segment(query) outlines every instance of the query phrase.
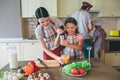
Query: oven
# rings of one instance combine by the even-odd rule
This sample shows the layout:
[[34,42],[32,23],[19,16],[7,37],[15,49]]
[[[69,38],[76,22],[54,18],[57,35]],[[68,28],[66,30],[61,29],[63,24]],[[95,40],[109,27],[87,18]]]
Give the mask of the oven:
[[105,52],[110,53],[117,53],[115,52],[120,53],[120,40],[119,39],[115,40],[117,39],[114,40],[115,39],[110,40],[107,40],[105,44],[105,49],[106,47]]

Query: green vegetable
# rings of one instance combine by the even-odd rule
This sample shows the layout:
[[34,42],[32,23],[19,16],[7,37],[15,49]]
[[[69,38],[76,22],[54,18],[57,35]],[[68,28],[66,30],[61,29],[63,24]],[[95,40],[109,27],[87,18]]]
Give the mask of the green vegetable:
[[23,72],[22,68],[19,68],[18,71],[18,73],[23,73]]
[[73,62],[72,64],[67,64],[69,65],[64,66],[63,70],[67,73],[71,73],[71,69],[73,68],[77,68],[77,69],[81,68],[85,68],[85,69],[87,72],[90,71],[90,67],[88,66],[88,62],[86,61],[81,61],[77,62]]

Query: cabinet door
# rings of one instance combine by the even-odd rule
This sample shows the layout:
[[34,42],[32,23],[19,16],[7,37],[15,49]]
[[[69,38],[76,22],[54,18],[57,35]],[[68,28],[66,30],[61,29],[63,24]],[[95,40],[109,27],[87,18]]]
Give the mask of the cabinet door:
[[38,7],[43,6],[43,1],[41,0],[28,0],[28,17],[35,17],[35,11]]
[[22,13],[22,17],[35,17],[35,11],[38,7],[43,6],[43,0],[21,0],[21,5]]
[[105,63],[111,65],[110,62],[111,64],[111,60],[112,56],[111,53],[106,53],[105,56]]
[[18,58],[19,62],[21,58],[19,57],[21,57],[20,52],[20,44],[18,43],[0,43],[0,60],[1,58],[0,63],[0,68],[1,68],[7,64],[8,64],[8,53],[7,48],[10,46],[15,46],[17,50]]
[[53,16],[57,16],[57,0],[21,0],[22,13],[22,17],[35,17],[35,10],[39,7],[45,7],[48,11],[50,15],[50,16],[55,17]]
[[72,15],[75,11],[80,9],[80,0],[58,0],[58,17],[67,17]]
[[109,54],[105,54],[105,63],[110,65],[113,66],[120,66],[120,53],[107,53]]
[[38,43],[21,43],[21,50],[22,56],[22,60],[37,60],[37,58],[41,58],[42,60],[42,48],[40,44]]
[[27,7],[28,0],[21,0],[21,5],[22,17],[27,17],[28,15],[28,9],[27,11],[28,5]]
[[102,0],[102,9],[101,13],[102,11],[101,16],[104,17],[119,17],[120,15],[120,5],[119,7],[120,0]]
[[45,0],[43,1],[43,5],[48,11],[50,16],[53,17],[57,17],[57,0]]
[[112,57],[111,64],[113,66],[120,66],[120,53],[114,53],[113,55],[112,53]]

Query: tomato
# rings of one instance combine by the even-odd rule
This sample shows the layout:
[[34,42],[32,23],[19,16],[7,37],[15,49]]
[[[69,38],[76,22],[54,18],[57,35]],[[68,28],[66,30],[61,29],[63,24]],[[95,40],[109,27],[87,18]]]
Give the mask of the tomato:
[[86,70],[84,68],[80,68],[78,69],[80,74],[85,74]]
[[37,66],[36,65],[34,61],[29,61],[28,64],[29,65]]
[[72,67],[71,72],[73,75],[78,75],[79,73],[78,69],[74,68],[73,69]]
[[34,72],[34,66],[32,65],[27,65],[22,68],[23,70],[26,74],[30,74]]

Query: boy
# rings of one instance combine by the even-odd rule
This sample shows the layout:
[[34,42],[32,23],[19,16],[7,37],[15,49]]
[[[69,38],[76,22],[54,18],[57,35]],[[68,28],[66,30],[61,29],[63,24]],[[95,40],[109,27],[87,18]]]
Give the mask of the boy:
[[95,30],[93,36],[94,50],[94,58],[96,59],[100,58],[100,52],[101,54],[104,50],[104,46],[105,42],[106,34],[105,30],[101,27],[102,25],[102,23],[100,19],[98,19],[94,21]]

